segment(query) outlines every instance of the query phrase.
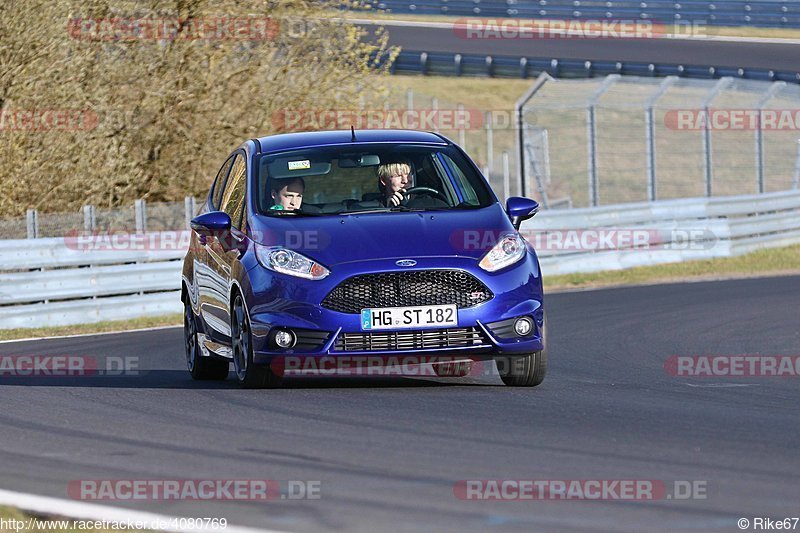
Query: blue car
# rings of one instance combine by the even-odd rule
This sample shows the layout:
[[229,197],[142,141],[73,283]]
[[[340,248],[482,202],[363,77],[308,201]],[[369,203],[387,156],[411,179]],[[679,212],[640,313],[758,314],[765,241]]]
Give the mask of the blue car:
[[380,358],[429,355],[448,360],[494,361],[503,383],[514,386],[537,386],[545,378],[547,359],[542,280],[535,250],[518,232],[521,222],[535,215],[539,205],[532,199],[511,197],[504,209],[475,164],[459,146],[439,134],[404,130],[353,130],[281,134],[246,141],[227,158],[216,176],[205,203],[192,223],[191,245],[183,264],[182,287],[186,360],[193,379],[226,380],[231,362],[238,381],[247,388],[279,387],[284,373],[275,362],[294,357],[304,361],[351,359],[359,356]]

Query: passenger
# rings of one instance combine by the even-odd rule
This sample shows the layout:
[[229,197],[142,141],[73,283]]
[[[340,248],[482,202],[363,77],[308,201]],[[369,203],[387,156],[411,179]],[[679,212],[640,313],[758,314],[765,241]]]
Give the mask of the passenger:
[[286,210],[290,211],[299,210],[302,204],[303,195],[305,187],[304,180],[299,177],[286,180],[282,179],[273,181],[271,194],[274,204],[270,209],[273,210]]
[[405,198],[406,190],[408,186],[412,184],[411,166],[407,163],[403,162],[392,162],[377,166],[377,174],[379,181],[379,186],[384,196],[382,203],[388,207],[397,207]]

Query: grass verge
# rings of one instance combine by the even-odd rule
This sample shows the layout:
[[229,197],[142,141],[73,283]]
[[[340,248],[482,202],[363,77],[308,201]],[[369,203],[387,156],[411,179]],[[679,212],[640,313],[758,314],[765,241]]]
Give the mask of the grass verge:
[[404,75],[395,75],[388,79],[391,85],[389,101],[392,106],[405,109],[406,103],[405,96],[408,89],[415,91],[415,108],[430,108],[430,98],[434,96],[438,97],[442,108],[462,104],[468,109],[488,111],[493,110],[514,111],[516,102],[535,81],[531,79],[514,79],[440,76]]
[[95,323],[66,326],[34,328],[0,329],[0,340],[9,340],[29,338],[59,336],[123,331],[146,328],[182,325],[182,314],[171,314],[160,316],[139,318],[122,321],[108,321]]
[[551,276],[544,276],[545,290],[550,291],[664,283],[789,275],[800,275],[800,245],[790,247],[761,250],[737,257],[640,267],[615,271],[608,271]]

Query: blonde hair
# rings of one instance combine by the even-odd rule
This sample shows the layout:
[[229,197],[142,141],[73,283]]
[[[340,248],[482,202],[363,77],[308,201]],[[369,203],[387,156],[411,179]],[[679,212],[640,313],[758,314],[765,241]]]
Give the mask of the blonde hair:
[[411,174],[411,168],[408,163],[398,162],[393,163],[387,163],[378,166],[377,174],[380,180],[391,178],[389,177],[402,174]]

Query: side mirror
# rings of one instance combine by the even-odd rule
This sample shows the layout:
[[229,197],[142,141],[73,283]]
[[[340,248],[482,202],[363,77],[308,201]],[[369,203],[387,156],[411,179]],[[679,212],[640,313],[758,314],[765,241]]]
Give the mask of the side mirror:
[[228,214],[221,211],[212,211],[198,216],[191,220],[191,228],[202,237],[218,236],[222,233],[230,231],[232,223]]
[[538,211],[539,207],[539,203],[532,199],[521,197],[511,197],[507,199],[506,210],[515,229],[519,230],[521,223],[526,220],[534,216]]

